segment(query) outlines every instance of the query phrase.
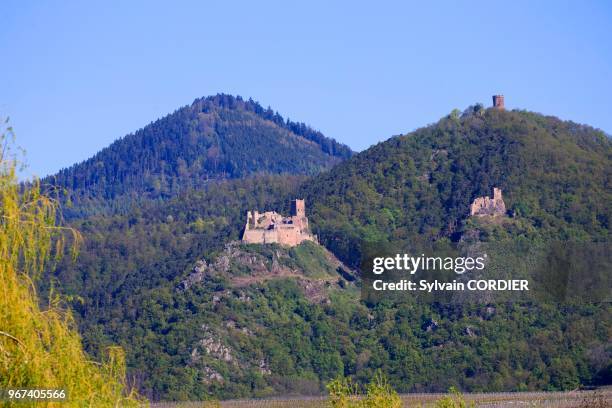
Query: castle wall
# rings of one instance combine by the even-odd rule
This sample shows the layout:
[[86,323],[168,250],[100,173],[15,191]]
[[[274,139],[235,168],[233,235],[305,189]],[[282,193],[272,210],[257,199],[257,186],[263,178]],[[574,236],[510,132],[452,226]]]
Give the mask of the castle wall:
[[243,237],[243,241],[245,242],[259,244],[263,244],[265,241],[264,236],[265,230],[259,230],[249,229],[244,231]]

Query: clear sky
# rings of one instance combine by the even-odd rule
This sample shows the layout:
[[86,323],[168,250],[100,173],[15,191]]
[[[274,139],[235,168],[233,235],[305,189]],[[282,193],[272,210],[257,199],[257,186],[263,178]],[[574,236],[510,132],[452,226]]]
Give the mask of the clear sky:
[[36,2],[3,0],[0,27],[0,117],[10,116],[19,144],[26,149],[30,174],[43,176],[87,158],[111,142],[200,97],[222,92],[250,97],[296,121],[303,121],[357,150],[435,121],[452,110],[478,102],[490,105],[492,93],[505,93],[507,106],[541,112],[584,123],[612,132],[612,2],[542,1],[385,2],[291,1],[172,1]]

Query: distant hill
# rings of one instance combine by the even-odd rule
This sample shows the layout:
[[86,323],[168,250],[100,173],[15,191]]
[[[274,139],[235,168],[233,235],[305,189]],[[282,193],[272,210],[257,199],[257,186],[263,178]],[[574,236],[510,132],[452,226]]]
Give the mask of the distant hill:
[[362,242],[367,241],[431,242],[442,238],[459,239],[469,212],[469,205],[477,196],[491,196],[493,187],[502,188],[509,216],[520,219],[524,228],[531,227],[543,238],[604,240],[608,238],[612,208],[612,141],[603,132],[588,126],[530,112],[485,109],[478,105],[469,108],[462,114],[456,111],[434,124],[378,144],[311,180],[302,191],[310,207],[310,217],[324,243],[342,259],[354,265],[359,262]]
[[265,109],[256,102],[228,95],[219,95],[198,99],[192,103],[116,141],[86,161],[62,170],[56,175],[48,177],[43,182],[68,189],[73,200],[82,205],[91,200],[113,200],[129,198],[165,198],[189,188],[199,188],[211,180],[239,178],[257,173],[276,174],[300,174],[313,175],[330,167],[353,154],[350,148],[339,143],[302,123],[298,123],[287,120],[269,108]]

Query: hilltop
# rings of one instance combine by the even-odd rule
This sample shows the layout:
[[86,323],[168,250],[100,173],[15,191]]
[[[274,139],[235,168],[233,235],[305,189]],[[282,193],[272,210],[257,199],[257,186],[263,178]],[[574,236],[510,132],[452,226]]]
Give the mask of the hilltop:
[[125,210],[134,201],[172,197],[189,188],[202,188],[205,184],[215,180],[243,178],[255,174],[296,174],[313,175],[334,165],[353,154],[350,148],[341,144],[304,124],[287,120],[270,108],[265,109],[257,102],[223,94],[197,99],[191,105],[185,106],[131,134],[119,139],[89,159],[72,166],[44,179],[43,183],[67,189],[72,202],[77,205],[67,214],[80,215],[95,212],[101,207],[109,206]]

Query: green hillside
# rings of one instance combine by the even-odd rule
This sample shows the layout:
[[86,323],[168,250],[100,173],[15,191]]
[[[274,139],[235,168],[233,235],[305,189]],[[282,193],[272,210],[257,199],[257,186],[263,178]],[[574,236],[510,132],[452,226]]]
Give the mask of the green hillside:
[[521,220],[522,229],[531,231],[532,226],[541,239],[609,240],[609,224],[612,214],[612,142],[604,133],[590,127],[529,112],[485,109],[478,105],[468,108],[461,116],[457,111],[435,124],[378,144],[306,184],[302,191],[310,205],[312,221],[323,241],[335,254],[353,265],[357,265],[361,255],[360,247],[364,241],[431,242],[445,237],[455,241],[459,238],[469,211],[469,205],[477,196],[491,196],[493,187],[501,188],[510,215]]
[[[145,394],[156,399],[202,399],[211,395],[224,398],[284,394],[316,394],[324,391],[324,383],[342,373],[366,384],[379,368],[398,391],[445,391],[452,385],[471,391],[556,390],[612,382],[612,309],[609,304],[469,304],[461,305],[423,304],[411,301],[370,304],[360,301],[356,276],[315,245],[288,250],[264,246],[239,247],[234,258],[226,244],[239,238],[247,209],[273,209],[286,214],[290,198],[305,196],[311,225],[326,247],[349,266],[359,265],[365,244],[376,243],[411,246],[458,241],[470,231],[479,231],[478,240],[538,243],[557,238],[588,241],[608,241],[611,194],[611,142],[605,134],[589,127],[528,112],[485,110],[476,105],[462,114],[455,112],[435,124],[379,144],[314,177],[274,175],[218,180],[161,201],[148,201],[111,216],[96,215],[70,221],[84,234],[85,244],[76,263],[63,259],[53,276],[62,293],[79,296],[73,303],[88,351],[98,356],[107,343],[125,347],[129,371]],[[489,195],[492,186],[502,187],[509,212],[505,223],[482,225],[466,220],[470,203],[476,196]]]

